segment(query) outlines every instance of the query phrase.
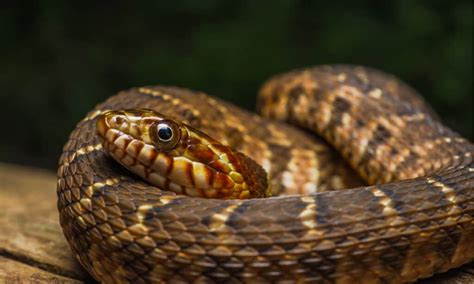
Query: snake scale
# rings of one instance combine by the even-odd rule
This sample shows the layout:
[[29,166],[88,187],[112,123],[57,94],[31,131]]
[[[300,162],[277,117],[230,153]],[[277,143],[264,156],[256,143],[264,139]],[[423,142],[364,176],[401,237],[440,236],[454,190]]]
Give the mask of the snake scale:
[[[271,78],[261,88],[258,100],[259,116],[196,91],[174,87],[151,86],[123,91],[100,104],[78,123],[65,146],[59,163],[57,192],[61,226],[73,252],[85,269],[101,282],[238,283],[280,282],[331,283],[390,283],[411,282],[474,260],[474,145],[446,127],[414,90],[390,75],[365,67],[334,65],[297,70]],[[178,144],[170,144],[153,155],[166,158],[166,190],[162,190],[134,174],[109,156],[115,149],[131,160],[122,164],[139,166],[140,149],[118,143],[112,149],[98,134],[105,124],[101,122],[110,110],[147,109],[163,114],[182,127],[181,140],[205,142],[214,152],[201,155],[195,143],[190,154],[196,156],[193,173],[185,178],[181,174],[185,173]],[[219,161],[213,177],[203,182],[203,188],[212,183],[221,188],[240,182],[240,189],[247,190],[268,185],[275,196],[266,198],[232,199],[200,198],[178,193],[183,190],[189,194],[202,176],[197,173],[199,161],[215,155]],[[156,136],[156,131],[168,140],[171,129],[153,131],[126,137]],[[233,180],[217,177],[219,171],[232,172]],[[265,179],[260,166],[268,173],[266,181],[255,181],[258,177]],[[129,111],[136,116],[153,111]],[[169,155],[175,155],[174,163],[169,164]],[[185,183],[171,186],[170,180]],[[232,170],[224,171],[226,161]],[[136,168],[135,173],[144,173],[144,169]],[[124,122],[114,118],[114,124]]]

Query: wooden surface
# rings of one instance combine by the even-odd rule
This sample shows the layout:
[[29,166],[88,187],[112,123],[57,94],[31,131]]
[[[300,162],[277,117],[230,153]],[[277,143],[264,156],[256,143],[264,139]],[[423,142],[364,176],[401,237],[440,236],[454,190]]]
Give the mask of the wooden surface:
[[[41,170],[5,164],[0,164],[0,283],[94,283],[93,279],[82,269],[72,254],[59,226],[58,215],[56,204],[56,178],[54,173]],[[474,283],[474,263],[462,267],[419,282],[424,284],[428,283],[459,284]]]
[[79,283],[83,280],[91,280],[87,273],[80,266],[72,254],[59,226],[58,214],[56,204],[56,178],[54,173],[9,165],[0,164],[0,283]]

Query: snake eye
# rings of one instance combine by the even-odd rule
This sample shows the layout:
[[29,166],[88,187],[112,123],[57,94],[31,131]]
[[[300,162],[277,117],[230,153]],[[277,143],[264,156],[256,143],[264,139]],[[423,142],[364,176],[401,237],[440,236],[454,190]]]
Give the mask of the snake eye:
[[172,131],[171,127],[165,124],[159,124],[158,127],[158,138],[163,142],[167,142],[172,139],[173,135],[173,131]]
[[175,147],[178,142],[180,138],[180,130],[178,125],[174,121],[168,120],[163,120],[156,123],[151,127],[151,135],[155,143],[155,146],[162,150],[167,150]]

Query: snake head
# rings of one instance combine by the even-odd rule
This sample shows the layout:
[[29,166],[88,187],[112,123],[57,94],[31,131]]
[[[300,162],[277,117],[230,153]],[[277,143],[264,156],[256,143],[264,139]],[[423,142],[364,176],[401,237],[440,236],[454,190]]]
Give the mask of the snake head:
[[224,145],[202,132],[190,126],[153,111],[144,109],[107,111],[99,116],[96,125],[98,135],[102,138],[103,147],[108,154],[125,167],[149,182],[164,190],[168,190],[181,194],[197,197],[234,199],[264,197],[270,194],[266,172],[258,164],[248,157]]

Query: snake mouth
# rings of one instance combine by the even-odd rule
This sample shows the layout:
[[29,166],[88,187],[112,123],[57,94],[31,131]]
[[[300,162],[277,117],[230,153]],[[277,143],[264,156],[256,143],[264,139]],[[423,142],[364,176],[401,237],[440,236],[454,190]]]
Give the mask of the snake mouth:
[[149,110],[120,110],[104,112],[98,119],[96,123],[97,133],[102,140],[104,151],[126,168],[161,189],[195,197],[230,199],[237,198],[244,198],[263,197],[269,194],[266,172],[251,159],[225,146],[203,133],[192,128]]

